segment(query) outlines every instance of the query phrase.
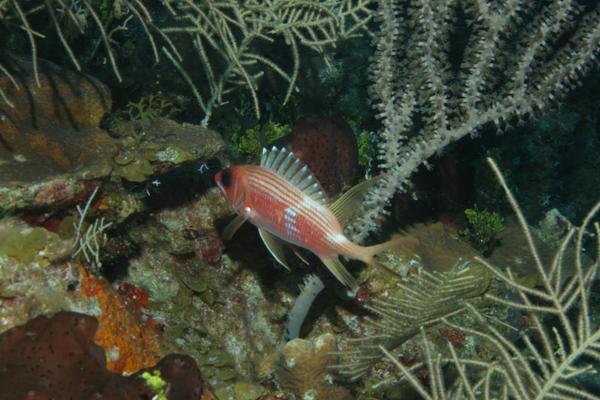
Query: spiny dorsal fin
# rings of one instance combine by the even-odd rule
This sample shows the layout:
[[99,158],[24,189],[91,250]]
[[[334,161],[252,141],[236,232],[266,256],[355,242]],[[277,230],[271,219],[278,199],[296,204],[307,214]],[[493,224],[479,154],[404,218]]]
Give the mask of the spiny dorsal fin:
[[261,166],[270,170],[288,181],[314,200],[322,204],[327,204],[327,199],[324,190],[311,173],[307,165],[285,148],[278,149],[277,147],[273,146],[270,151],[263,147],[261,161]]

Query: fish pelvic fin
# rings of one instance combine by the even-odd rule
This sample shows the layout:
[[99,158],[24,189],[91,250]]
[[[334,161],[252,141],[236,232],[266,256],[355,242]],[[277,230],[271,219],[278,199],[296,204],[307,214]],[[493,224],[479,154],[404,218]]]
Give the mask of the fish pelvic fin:
[[238,215],[231,221],[230,221],[223,231],[222,234],[223,239],[228,240],[230,240],[247,219],[244,216]]
[[355,296],[359,288],[358,284],[355,279],[341,262],[337,256],[335,256],[330,258],[322,259],[321,260],[337,279],[348,288],[352,296]]

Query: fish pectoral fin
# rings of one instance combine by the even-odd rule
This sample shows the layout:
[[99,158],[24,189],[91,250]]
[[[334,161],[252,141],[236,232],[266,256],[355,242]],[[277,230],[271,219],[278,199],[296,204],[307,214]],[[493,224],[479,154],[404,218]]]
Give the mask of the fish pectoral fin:
[[243,224],[245,221],[246,223],[247,218],[241,215],[237,215],[232,221],[230,221],[223,231],[222,235],[223,239],[228,240],[230,240],[237,231]]
[[383,178],[388,174],[381,174],[377,176],[356,185],[351,188],[338,198],[329,206],[330,210],[335,216],[341,225],[345,226],[348,222],[360,208],[364,198],[370,188]]
[[289,271],[291,269],[288,265],[287,260],[285,254],[285,246],[284,242],[264,229],[258,229],[261,238],[263,242],[275,260]]
[[335,277],[347,287],[349,288],[353,295],[355,295],[358,289],[358,284],[354,278],[346,268],[340,261],[338,257],[335,257],[326,259],[322,259],[322,261],[328,269],[332,272]]

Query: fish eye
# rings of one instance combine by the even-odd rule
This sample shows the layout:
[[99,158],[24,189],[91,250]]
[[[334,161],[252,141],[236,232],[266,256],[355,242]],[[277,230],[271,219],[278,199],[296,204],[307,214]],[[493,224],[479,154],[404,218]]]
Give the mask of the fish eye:
[[228,168],[227,168],[221,171],[221,182],[223,186],[227,188],[231,186],[231,170]]

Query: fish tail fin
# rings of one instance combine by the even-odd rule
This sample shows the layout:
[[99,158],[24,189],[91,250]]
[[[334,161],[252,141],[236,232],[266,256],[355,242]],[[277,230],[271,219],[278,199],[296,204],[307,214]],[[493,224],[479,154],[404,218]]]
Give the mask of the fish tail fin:
[[371,246],[361,247],[361,251],[362,255],[361,261],[362,261],[368,264],[384,270],[391,274],[391,275],[400,276],[397,272],[390,268],[385,264],[375,259],[375,256],[380,253],[394,248],[400,246],[408,244],[413,244],[417,242],[414,238],[407,236],[402,237],[396,237],[386,242],[376,245]]
[[356,294],[359,287],[355,279],[341,262],[337,256],[325,259],[321,259],[325,265],[332,273],[336,278],[348,288],[353,298]]
[[361,247],[362,256],[360,260],[368,264],[374,264],[378,265],[381,264],[375,261],[375,256],[380,253],[394,248],[402,245],[415,243],[415,239],[407,236],[402,237],[397,237],[383,243],[371,246],[367,246]]

